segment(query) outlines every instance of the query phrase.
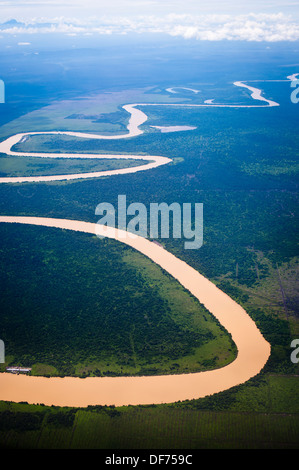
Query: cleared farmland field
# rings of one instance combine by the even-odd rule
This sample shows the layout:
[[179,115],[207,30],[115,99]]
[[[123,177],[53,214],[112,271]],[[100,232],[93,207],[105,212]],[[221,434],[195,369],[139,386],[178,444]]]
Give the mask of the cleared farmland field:
[[110,411],[77,411],[72,427],[48,425],[45,418],[40,430],[20,432],[12,430],[6,433],[0,432],[1,448],[25,448],[56,449],[60,448],[69,449],[169,449],[221,449],[230,448],[247,449],[263,448],[267,449],[284,448],[297,448],[299,436],[299,421],[297,415],[232,412],[216,412],[174,409],[170,410],[162,410],[158,408],[140,409],[132,409],[128,411],[110,416]]

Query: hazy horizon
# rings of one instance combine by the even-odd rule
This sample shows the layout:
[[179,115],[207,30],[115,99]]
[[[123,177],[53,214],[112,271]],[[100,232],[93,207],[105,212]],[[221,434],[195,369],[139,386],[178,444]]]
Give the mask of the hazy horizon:
[[[271,42],[282,41],[295,41],[299,39],[299,2],[266,1],[238,2],[234,0],[224,1],[212,0],[208,2],[200,2],[192,0],[182,3],[175,0],[160,2],[153,0],[140,1],[132,0],[121,1],[117,0],[97,2],[93,0],[87,0],[82,7],[82,1],[76,0],[71,2],[67,0],[63,2],[45,0],[41,1],[4,1],[0,2],[1,39],[5,35],[16,35],[42,33],[62,33],[68,35],[122,35],[130,33],[142,34],[147,33],[155,34],[160,33],[191,39],[212,41],[227,40],[263,41]],[[12,19],[21,24],[4,24]]]

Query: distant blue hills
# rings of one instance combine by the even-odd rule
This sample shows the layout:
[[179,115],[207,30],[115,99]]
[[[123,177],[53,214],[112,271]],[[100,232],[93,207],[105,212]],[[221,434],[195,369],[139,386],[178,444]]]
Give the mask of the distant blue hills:
[[18,21],[15,19],[11,19],[5,22],[1,23],[0,24],[0,30],[4,30],[16,27],[21,27],[26,29],[33,28],[39,28],[50,27],[57,23],[38,23],[30,24]]

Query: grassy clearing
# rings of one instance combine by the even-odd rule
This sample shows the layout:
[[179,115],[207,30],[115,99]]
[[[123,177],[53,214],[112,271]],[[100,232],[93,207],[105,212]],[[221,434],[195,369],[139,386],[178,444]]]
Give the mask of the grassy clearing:
[[26,114],[9,122],[1,127],[1,137],[4,138],[20,132],[62,130],[77,131],[84,131],[109,134],[123,134],[128,132],[126,128],[129,118],[129,114],[121,107],[126,104],[142,102],[152,102],[173,103],[182,100],[166,94],[154,94],[146,93],[149,89],[145,88],[143,89],[134,89],[118,92],[106,93],[102,93],[86,96],[81,96],[76,99],[58,101],[39,109]]
[[59,158],[55,159],[51,158],[41,158],[16,156],[0,156],[0,177],[41,176],[82,173],[102,171],[139,166],[148,163],[148,160],[141,160],[121,159],[117,160],[111,159],[80,159]]
[[[16,152],[41,153],[53,153],[57,154],[62,153],[69,153],[74,154],[79,153],[88,155],[89,153],[96,154],[117,154],[130,155],[130,153],[123,151],[123,140],[119,151],[110,151],[105,150],[104,145],[107,141],[103,142],[102,140],[82,138],[66,135],[52,135],[44,134],[38,135],[34,134],[26,137],[26,139],[18,143],[12,147],[12,150]],[[145,153],[141,153],[141,155],[146,155]],[[53,161],[59,161],[60,159],[55,160]]]

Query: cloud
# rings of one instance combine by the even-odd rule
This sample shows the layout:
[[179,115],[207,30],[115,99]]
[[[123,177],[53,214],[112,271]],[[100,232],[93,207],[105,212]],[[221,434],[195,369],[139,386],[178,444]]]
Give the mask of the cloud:
[[200,21],[189,21],[187,25],[182,23],[175,26],[169,33],[174,36],[181,36],[187,39],[207,40],[211,41],[228,40],[255,41],[264,41],[268,42],[281,41],[295,41],[299,39],[299,25],[291,21],[291,19],[280,13],[271,15],[261,14],[255,14],[243,15],[235,17],[229,17],[226,15],[222,17],[213,16],[208,16]]
[[13,20],[0,24],[1,34],[7,34],[64,33],[70,35],[112,34],[143,33],[162,33],[183,38],[187,40],[193,39],[197,40],[214,41],[228,40],[233,41],[264,41],[268,42],[283,41],[294,41],[299,40],[299,25],[291,17],[281,13],[270,14],[260,13],[250,13],[245,15],[210,14],[206,15],[174,14],[169,14],[165,16],[156,16],[152,15],[132,17],[122,16],[94,16],[84,20],[60,17],[51,19],[36,19],[29,22],[18,22]]

